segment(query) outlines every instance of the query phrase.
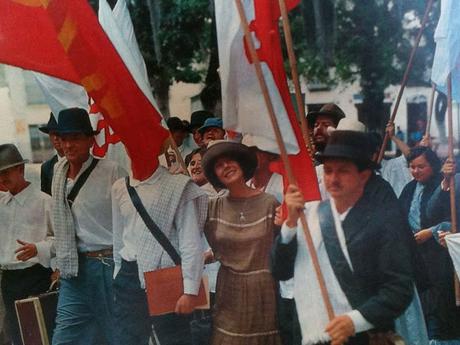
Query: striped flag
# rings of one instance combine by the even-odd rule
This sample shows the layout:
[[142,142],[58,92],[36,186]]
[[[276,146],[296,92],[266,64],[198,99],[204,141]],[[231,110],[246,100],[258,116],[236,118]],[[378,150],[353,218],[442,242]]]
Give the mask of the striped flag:
[[[279,153],[276,142],[274,132],[269,119],[268,113],[250,56],[244,41],[244,36],[236,6],[235,1],[215,1],[216,20],[220,65],[219,69],[222,83],[223,120],[225,128],[246,134],[251,134],[258,143],[265,143],[258,148],[267,151]],[[282,136],[289,154],[289,158],[297,181],[306,200],[320,200],[320,195],[315,171],[302,136],[290,95],[283,64],[283,58],[278,27],[280,14],[278,1],[254,0],[242,0],[256,47]],[[300,0],[286,1],[289,10],[297,5]]]
[[90,97],[94,100],[106,121],[123,142],[131,159],[134,178],[142,180],[149,177],[158,166],[158,158],[163,142],[170,134],[161,125],[162,116],[143,91],[129,68],[125,63],[111,41],[101,27],[92,9],[86,1],[66,0],[0,0],[0,12],[2,16],[0,23],[0,62],[14,65],[63,79],[83,86]]

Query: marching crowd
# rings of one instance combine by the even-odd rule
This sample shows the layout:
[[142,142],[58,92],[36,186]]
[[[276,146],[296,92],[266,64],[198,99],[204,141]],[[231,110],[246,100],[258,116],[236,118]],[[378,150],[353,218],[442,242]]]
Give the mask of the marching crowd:
[[[146,180],[138,180],[113,161],[91,157],[95,134],[86,111],[78,108],[65,109],[40,129],[49,135],[57,154],[41,166],[41,191],[24,178],[25,161],[14,144],[0,145],[0,245],[1,291],[5,308],[6,323],[13,345],[23,344],[14,302],[47,291],[51,280],[59,279],[59,295],[52,344],[146,345],[153,342],[163,345],[211,345],[410,344],[460,344],[460,309],[456,305],[454,268],[444,242],[451,229],[451,218],[448,180],[455,175],[455,161],[441,162],[425,137],[410,149],[398,137],[391,122],[385,130],[403,154],[399,157],[375,163],[382,141],[378,134],[366,132],[362,123],[348,119],[338,105],[326,104],[320,110],[307,115],[315,151],[314,160],[322,201],[305,202],[301,191],[293,184],[284,189],[282,176],[270,169],[280,156],[266,150],[263,141],[246,133],[240,137],[226,133],[220,120],[207,111],[192,112],[190,124],[173,117],[167,122],[181,158],[166,147],[159,166]],[[183,288],[172,313],[150,316],[144,273],[179,265]],[[208,277],[211,309],[197,310],[203,275]],[[189,175],[183,174],[179,162],[184,159]]]

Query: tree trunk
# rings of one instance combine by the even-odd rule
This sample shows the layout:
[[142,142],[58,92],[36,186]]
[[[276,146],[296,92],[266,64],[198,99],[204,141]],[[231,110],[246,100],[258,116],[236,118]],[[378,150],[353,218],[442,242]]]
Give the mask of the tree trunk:
[[218,115],[216,112],[221,112],[221,84],[219,75],[217,71],[219,67],[219,62],[217,40],[217,35],[216,31],[214,10],[213,1],[210,1],[210,11],[212,20],[211,27],[211,33],[209,47],[210,45],[210,56],[208,68],[205,80],[205,86],[200,93],[200,99],[204,109]]
[[170,115],[169,108],[169,93],[170,85],[169,80],[164,80],[160,78],[152,78],[150,81],[153,86],[155,98],[157,102],[160,111],[164,118],[168,119]]
[[152,33],[152,39],[153,43],[156,62],[160,63],[162,59],[161,48],[159,37],[161,18],[161,0],[147,0],[147,4],[149,9],[150,20],[150,24]]

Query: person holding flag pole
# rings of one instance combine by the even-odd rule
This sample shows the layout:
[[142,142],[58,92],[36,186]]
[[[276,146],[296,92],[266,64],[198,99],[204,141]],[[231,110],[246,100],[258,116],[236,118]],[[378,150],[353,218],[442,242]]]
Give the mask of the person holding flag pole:
[[[402,245],[403,241],[398,240],[395,231],[382,231],[388,235],[389,242],[384,241],[383,247],[378,249],[377,259],[384,275],[388,280],[375,285],[366,292],[364,298],[359,297],[360,306],[354,305],[358,309],[350,310],[351,315],[341,315],[335,316],[335,310],[342,311],[337,303],[335,294],[329,296],[325,283],[325,277],[322,271],[324,267],[324,257],[319,257],[315,249],[316,245],[308,228],[306,218],[303,212],[303,197],[296,186],[290,165],[271,102],[251,35],[243,6],[240,0],[236,0],[236,5],[240,16],[251,58],[257,73],[258,79],[263,93],[282,158],[291,183],[286,198],[289,212],[288,221],[283,226],[284,230],[290,226],[295,229],[299,219],[299,234],[304,233],[308,248],[309,264],[311,269],[310,273],[316,277],[317,283],[313,285],[321,291],[315,297],[316,311],[320,310],[327,311],[325,316],[314,314],[310,317],[327,321],[322,325],[323,329],[315,329],[313,333],[307,331],[309,326],[304,324],[316,322],[305,317],[305,311],[310,312],[310,306],[303,304],[297,306],[299,313],[303,336],[303,343],[310,344],[331,340],[334,345],[343,344],[358,331],[363,331],[376,327],[391,327],[392,320],[407,307],[412,296],[411,266],[404,256],[406,252],[401,246],[397,252],[402,254],[395,260],[388,260],[384,254],[394,245],[396,249]],[[303,238],[299,247],[295,241],[291,248],[290,258],[295,260],[296,268],[305,265],[303,261],[304,254],[296,258],[296,248],[305,253]],[[367,172],[371,167],[364,166],[363,172],[356,170],[356,177],[360,182],[361,194],[369,176]],[[277,263],[289,256],[281,245],[281,251],[275,250],[274,272],[276,276]],[[364,344],[369,343],[369,337],[362,335],[352,341],[348,344]],[[366,144],[367,136],[359,139],[352,140],[359,145]],[[290,273],[294,271],[294,262],[291,261]],[[391,301],[392,306],[385,309],[384,305]],[[299,285],[295,284],[298,293],[300,289]],[[306,291],[307,294],[314,294],[314,291]],[[370,154],[366,163],[370,164]],[[367,316],[371,321],[364,318],[363,314]],[[355,192],[358,197],[362,196]],[[364,310],[359,309],[362,305]],[[397,301],[393,299],[397,296]]]

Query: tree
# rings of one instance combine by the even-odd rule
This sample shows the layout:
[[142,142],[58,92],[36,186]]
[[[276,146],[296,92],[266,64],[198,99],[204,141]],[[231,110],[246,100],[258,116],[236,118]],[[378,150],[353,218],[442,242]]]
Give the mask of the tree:
[[[359,80],[363,101],[358,110],[360,118],[370,129],[382,129],[389,116],[389,106],[384,104],[384,89],[391,84],[398,84],[401,80],[418,27],[415,23],[423,16],[425,1],[421,0],[370,0],[366,1],[348,0],[324,0],[320,2],[313,0],[303,0],[301,8],[292,14],[296,38],[297,46],[300,69],[307,79],[319,81],[332,85],[340,81],[349,82]],[[427,84],[429,79],[424,71],[431,65],[434,42],[432,37],[437,16],[435,11],[424,35],[423,46],[419,49],[410,81],[418,84],[423,83]],[[304,21],[297,18],[303,14]]]
[[138,41],[147,66],[149,78],[161,112],[165,117],[169,116],[169,89],[173,81],[195,83],[202,82],[206,72],[206,64],[202,61],[207,61],[209,56],[211,17],[208,0],[147,0],[130,0],[129,7]]

